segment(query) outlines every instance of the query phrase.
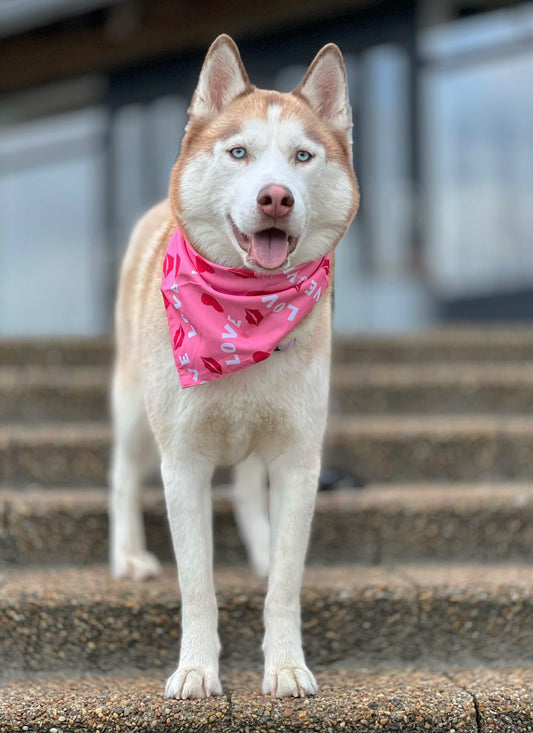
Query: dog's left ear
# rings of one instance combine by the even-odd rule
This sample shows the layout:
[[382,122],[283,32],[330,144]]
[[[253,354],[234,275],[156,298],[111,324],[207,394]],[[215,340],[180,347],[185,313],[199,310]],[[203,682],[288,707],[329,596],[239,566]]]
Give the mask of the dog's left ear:
[[292,93],[304,97],[320,118],[332,125],[337,130],[344,133],[351,139],[352,117],[349,102],[345,68],[342,55],[337,45],[330,43],[321,49],[311,64],[304,78],[298,87]]
[[210,47],[204,61],[197,86],[188,113],[192,117],[208,120],[220,113],[231,101],[244,92],[252,88],[238,50],[237,46],[231,37],[225,34],[217,37]]

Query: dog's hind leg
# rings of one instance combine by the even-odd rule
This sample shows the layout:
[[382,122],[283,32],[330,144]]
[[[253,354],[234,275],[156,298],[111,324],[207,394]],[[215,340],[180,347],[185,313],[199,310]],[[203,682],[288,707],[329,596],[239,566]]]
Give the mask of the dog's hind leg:
[[142,392],[138,386],[117,373],[113,382],[112,406],[114,435],[110,476],[111,489],[110,504],[110,558],[112,575],[117,578],[124,577],[143,579],[157,575],[160,571],[159,560],[151,553],[147,552],[140,494],[144,478],[152,472],[159,462],[157,450],[149,426],[145,411]]
[[233,497],[234,511],[239,531],[245,545],[250,562],[255,573],[260,577],[267,577],[269,566],[269,552],[270,538],[269,521],[266,506],[266,469],[264,464],[256,454],[252,453],[249,457],[235,467],[234,471],[233,488]]

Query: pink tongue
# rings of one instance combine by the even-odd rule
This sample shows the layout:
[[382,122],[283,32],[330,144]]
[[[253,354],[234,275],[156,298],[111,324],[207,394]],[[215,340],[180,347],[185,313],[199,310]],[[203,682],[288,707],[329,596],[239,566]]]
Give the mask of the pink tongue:
[[249,252],[249,256],[265,269],[275,269],[284,264],[288,256],[288,238],[285,232],[275,228],[272,228],[255,233],[252,237],[252,240]]

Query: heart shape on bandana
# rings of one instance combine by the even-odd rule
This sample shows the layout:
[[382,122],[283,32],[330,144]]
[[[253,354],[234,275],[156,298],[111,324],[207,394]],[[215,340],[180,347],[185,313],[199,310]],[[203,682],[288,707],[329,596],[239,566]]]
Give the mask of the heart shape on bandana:
[[204,305],[209,306],[214,308],[217,312],[222,313],[224,310],[220,303],[211,295],[207,293],[203,293],[201,297],[201,301]]
[[198,272],[202,273],[206,272],[211,274],[215,274],[215,269],[207,262],[202,258],[200,256],[196,256],[196,268]]
[[254,362],[258,363],[270,357],[270,353],[262,351],[257,351],[253,353],[252,357]]

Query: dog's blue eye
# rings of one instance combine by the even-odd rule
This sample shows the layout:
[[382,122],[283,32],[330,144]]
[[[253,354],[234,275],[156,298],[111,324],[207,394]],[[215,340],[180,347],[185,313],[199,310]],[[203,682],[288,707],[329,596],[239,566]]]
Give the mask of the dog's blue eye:
[[229,151],[232,156],[233,157],[237,159],[243,159],[247,157],[247,152],[245,148],[241,147],[235,147]]
[[296,158],[298,162],[308,162],[312,157],[311,153],[305,150],[298,150],[296,154]]

